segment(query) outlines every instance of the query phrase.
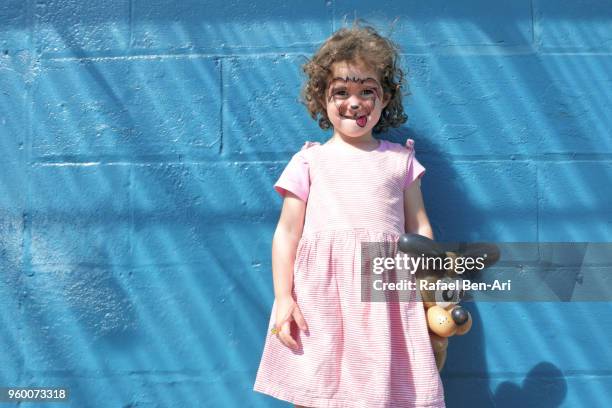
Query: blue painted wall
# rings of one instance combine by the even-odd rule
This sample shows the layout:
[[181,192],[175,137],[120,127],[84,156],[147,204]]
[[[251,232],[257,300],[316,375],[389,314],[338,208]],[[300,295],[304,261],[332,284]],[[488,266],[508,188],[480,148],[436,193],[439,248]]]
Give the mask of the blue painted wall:
[[[612,3],[604,0],[430,1],[289,1],[2,0],[0,8],[0,386],[69,386],[74,407],[279,407],[287,405],[251,391],[264,340],[272,299],[270,245],[281,202],[271,187],[290,156],[307,140],[323,141],[330,135],[320,131],[297,100],[301,77],[299,66],[329,34],[357,16],[388,32],[403,48],[403,64],[410,76],[410,93],[404,101],[410,122],[384,137],[396,140],[415,138],[418,157],[428,170],[422,189],[438,240],[548,241],[612,241],[612,56]],[[449,407],[602,407],[612,403],[612,350],[604,333],[612,330],[610,303],[469,304],[476,321],[472,334],[452,340],[443,378]]]

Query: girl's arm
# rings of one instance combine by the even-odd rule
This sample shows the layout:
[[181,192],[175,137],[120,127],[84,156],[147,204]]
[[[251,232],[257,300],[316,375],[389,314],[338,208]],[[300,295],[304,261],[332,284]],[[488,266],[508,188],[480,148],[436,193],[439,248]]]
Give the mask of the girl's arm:
[[410,186],[404,190],[404,203],[405,225],[405,233],[416,233],[434,240],[433,232],[426,212],[420,188],[421,179],[417,178]]
[[275,326],[280,341],[289,348],[298,349],[299,345],[291,335],[290,325],[291,321],[295,321],[299,328],[306,332],[308,328],[300,309],[292,295],[293,283],[293,271],[297,247],[302,234],[306,203],[290,192],[286,191],[279,221],[273,238],[272,251],[272,263],[275,299],[277,304]]
[[281,212],[279,221],[274,234],[272,246],[272,264],[274,287],[274,292],[276,299],[284,299],[292,296],[293,280],[293,270],[297,247],[302,234],[305,213],[306,203],[289,191],[286,191]]

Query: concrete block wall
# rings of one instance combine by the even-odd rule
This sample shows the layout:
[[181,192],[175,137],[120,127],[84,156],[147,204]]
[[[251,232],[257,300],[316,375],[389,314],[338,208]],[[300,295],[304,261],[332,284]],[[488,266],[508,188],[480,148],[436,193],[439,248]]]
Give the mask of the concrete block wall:
[[[297,101],[302,79],[300,66],[326,37],[358,16],[398,41],[411,86],[404,102],[409,122],[381,137],[397,141],[414,138],[418,157],[428,170],[423,186],[427,208],[438,240],[551,241],[612,241],[612,115],[612,4],[603,0],[520,0],[512,2],[461,1],[281,1],[5,0],[0,3],[0,353],[0,386],[68,386],[74,407],[277,407],[288,405],[251,392],[272,303],[270,245],[281,202],[271,187],[291,155],[307,140],[324,141],[330,134],[320,130]],[[452,340],[444,378],[448,407],[605,406],[612,402],[611,351],[603,334],[612,330],[611,303],[469,304],[476,326],[470,335]]]

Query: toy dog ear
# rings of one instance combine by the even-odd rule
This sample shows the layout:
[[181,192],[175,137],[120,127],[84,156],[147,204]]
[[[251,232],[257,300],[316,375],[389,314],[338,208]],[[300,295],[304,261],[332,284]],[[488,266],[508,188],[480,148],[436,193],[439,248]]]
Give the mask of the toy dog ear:
[[401,235],[398,242],[398,249],[404,253],[420,255],[422,254],[428,257],[441,257],[445,256],[445,252],[440,248],[436,242],[424,236],[418,234],[410,233]]

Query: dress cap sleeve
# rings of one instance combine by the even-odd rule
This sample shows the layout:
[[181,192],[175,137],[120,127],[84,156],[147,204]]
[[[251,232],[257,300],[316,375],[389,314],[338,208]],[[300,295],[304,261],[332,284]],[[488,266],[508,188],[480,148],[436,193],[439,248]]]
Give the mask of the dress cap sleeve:
[[307,141],[306,141],[302,147],[301,150],[304,150],[309,148],[313,146],[320,145],[320,143],[319,142]]
[[415,158],[414,140],[409,138],[406,141],[405,145],[408,151],[408,155],[406,169],[406,175],[404,181],[404,189],[409,187],[415,180],[421,177],[425,172],[425,167]]
[[302,200],[306,202],[309,194],[310,186],[309,163],[306,151],[310,147],[321,144],[318,142],[306,141],[300,150],[294,154],[285,168],[277,181],[274,185],[274,189],[279,193],[281,197],[285,197],[287,191],[291,192]]

